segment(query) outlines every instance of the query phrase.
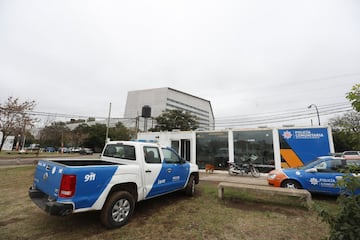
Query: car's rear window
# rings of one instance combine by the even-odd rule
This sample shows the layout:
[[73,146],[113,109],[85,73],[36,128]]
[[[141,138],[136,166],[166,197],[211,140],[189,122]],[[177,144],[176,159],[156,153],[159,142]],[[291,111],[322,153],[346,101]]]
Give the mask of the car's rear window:
[[132,160],[136,160],[135,149],[135,147],[130,145],[118,144],[108,144],[105,149],[103,155],[103,156],[107,157],[111,157],[125,159]]

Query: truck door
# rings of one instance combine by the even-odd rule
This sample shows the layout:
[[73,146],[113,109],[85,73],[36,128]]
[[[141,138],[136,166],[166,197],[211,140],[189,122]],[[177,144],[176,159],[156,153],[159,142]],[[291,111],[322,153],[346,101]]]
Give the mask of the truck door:
[[166,171],[166,179],[168,183],[169,191],[173,191],[178,190],[184,187],[187,181],[188,175],[189,177],[190,168],[190,164],[184,160],[173,150],[169,148],[162,148],[162,151],[164,156],[163,163],[163,167]]
[[145,198],[149,198],[155,196],[163,194],[165,192],[165,188],[164,186],[166,183],[165,178],[161,175],[162,169],[162,163],[159,149],[158,147],[150,146],[145,146],[143,147],[144,157],[144,161],[145,159],[143,171],[144,171],[144,180],[146,195],[145,193]]

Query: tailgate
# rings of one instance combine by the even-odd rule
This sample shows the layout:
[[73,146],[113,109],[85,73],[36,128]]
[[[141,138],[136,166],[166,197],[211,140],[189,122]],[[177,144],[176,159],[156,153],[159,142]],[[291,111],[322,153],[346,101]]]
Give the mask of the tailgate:
[[40,160],[37,165],[34,177],[34,181],[33,186],[34,188],[39,190],[46,194],[50,197],[54,199],[57,199],[63,171],[65,167],[54,162],[46,160]]

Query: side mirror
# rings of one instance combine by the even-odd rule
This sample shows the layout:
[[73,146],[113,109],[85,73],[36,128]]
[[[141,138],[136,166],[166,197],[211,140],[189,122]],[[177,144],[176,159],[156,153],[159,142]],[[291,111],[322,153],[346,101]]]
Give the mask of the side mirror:
[[308,168],[310,169],[306,169],[305,172],[312,173],[318,172],[319,171],[315,168]]
[[187,162],[185,159],[181,158],[180,159],[180,164],[183,164]]

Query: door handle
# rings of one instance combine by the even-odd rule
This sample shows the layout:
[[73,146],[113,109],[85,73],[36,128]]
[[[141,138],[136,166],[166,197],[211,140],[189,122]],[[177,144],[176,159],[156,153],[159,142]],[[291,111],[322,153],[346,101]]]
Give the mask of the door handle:
[[147,170],[144,172],[148,173],[151,173],[151,170]]

